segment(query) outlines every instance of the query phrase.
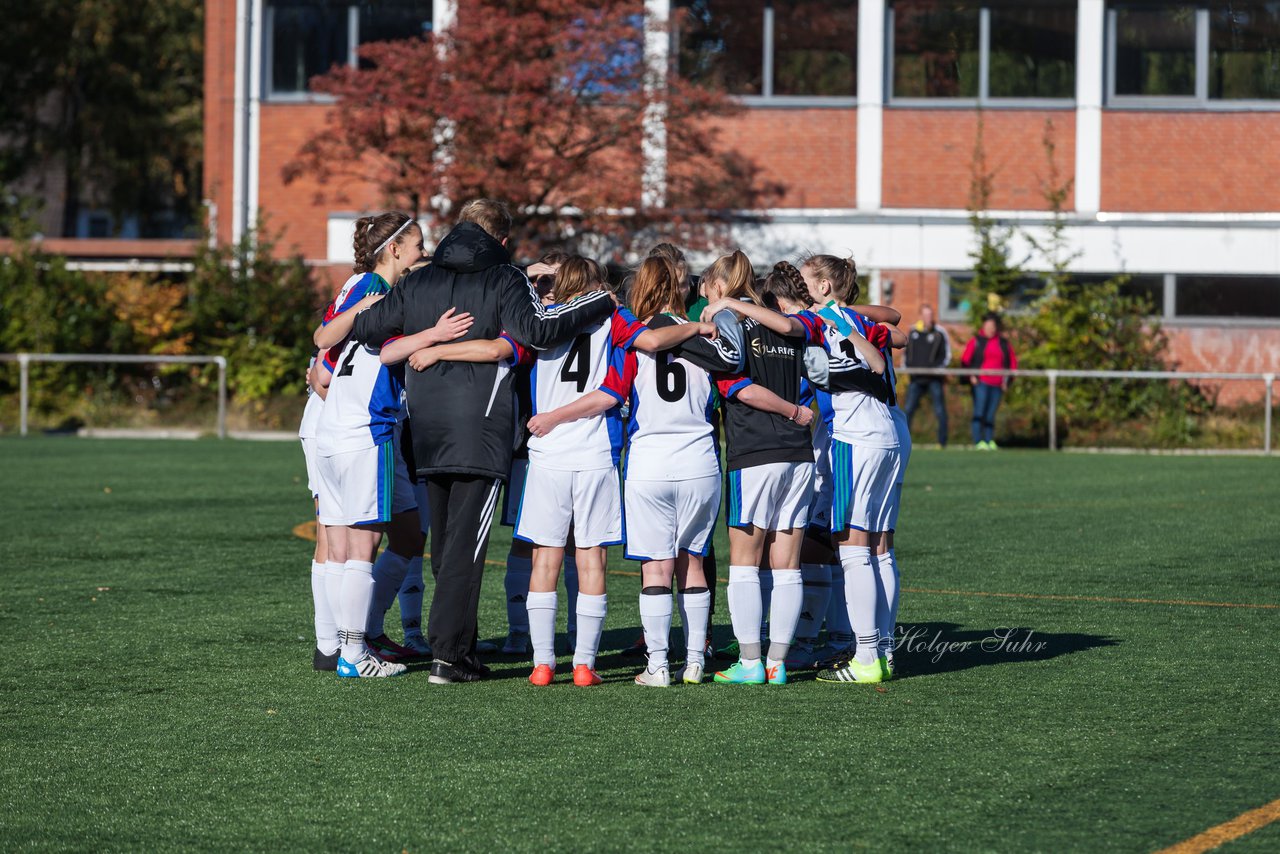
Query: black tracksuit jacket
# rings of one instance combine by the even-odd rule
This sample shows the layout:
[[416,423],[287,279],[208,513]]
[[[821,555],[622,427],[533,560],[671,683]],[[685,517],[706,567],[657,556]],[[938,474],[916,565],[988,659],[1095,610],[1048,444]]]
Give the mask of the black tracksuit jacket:
[[[511,265],[508,250],[475,223],[460,223],[438,244],[431,264],[410,274],[379,303],[356,317],[353,334],[358,340],[377,346],[396,336],[416,333],[434,326],[448,308],[473,314],[474,324],[459,341],[493,339],[504,333],[533,349],[544,349],[569,339],[583,329],[612,315],[616,304],[606,291],[595,291],[554,309],[545,309],[523,271]],[[418,475],[461,474],[507,479],[514,447],[518,441],[512,370],[494,363],[440,362],[423,372],[406,369],[408,408]]]

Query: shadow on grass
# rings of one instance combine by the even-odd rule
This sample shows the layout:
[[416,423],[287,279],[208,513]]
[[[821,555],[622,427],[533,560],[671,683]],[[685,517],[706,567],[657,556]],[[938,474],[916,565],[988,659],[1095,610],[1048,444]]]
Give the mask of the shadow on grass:
[[1092,649],[1117,645],[1122,642],[1116,638],[1080,633],[1046,633],[1027,627],[999,627],[988,629],[970,629],[951,622],[928,622],[900,625],[896,640],[895,663],[899,674],[906,677],[947,673],[975,668],[1048,660]]

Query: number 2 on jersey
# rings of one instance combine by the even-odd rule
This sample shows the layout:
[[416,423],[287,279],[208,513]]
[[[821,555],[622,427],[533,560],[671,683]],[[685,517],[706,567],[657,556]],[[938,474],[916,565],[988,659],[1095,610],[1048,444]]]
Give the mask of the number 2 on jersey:
[[560,374],[560,380],[565,383],[576,384],[576,390],[580,394],[585,392],[590,373],[589,349],[591,338],[590,334],[584,333],[575,338],[571,347],[564,360]]

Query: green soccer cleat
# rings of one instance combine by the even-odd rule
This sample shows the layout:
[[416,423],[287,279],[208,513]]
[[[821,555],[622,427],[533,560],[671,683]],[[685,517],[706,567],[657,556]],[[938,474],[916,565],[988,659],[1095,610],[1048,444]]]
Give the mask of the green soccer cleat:
[[725,661],[737,661],[740,654],[739,642],[735,639],[714,652],[715,659]]
[[816,677],[819,682],[852,684],[853,683],[870,684],[877,684],[883,681],[882,658],[868,664],[862,664],[855,659],[851,659],[841,666],[823,670]]
[[714,682],[722,684],[740,684],[763,685],[766,681],[766,674],[763,662],[758,661],[753,665],[745,665],[740,659],[724,671],[717,672],[714,677]]
[[893,679],[895,675],[895,666],[893,660],[883,655],[878,658],[878,663],[881,669],[882,677],[882,681],[889,681]]
[[767,685],[783,685],[787,684],[787,671],[785,663],[781,663],[771,668],[766,668]]

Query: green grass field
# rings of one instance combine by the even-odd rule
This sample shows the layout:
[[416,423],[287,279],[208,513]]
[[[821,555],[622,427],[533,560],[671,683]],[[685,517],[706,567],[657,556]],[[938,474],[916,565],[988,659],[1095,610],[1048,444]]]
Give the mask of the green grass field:
[[[208,849],[418,851],[571,850],[1157,850],[1280,798],[1280,460],[919,451],[911,463],[897,548],[905,586],[900,620],[917,640],[899,659],[904,678],[877,688],[800,682],[778,689],[712,685],[646,691],[629,684],[635,665],[615,653],[636,637],[638,578],[612,574],[601,689],[532,689],[524,662],[499,663],[494,681],[473,686],[428,686],[425,673],[353,684],[311,671],[309,544],[290,531],[310,518],[300,449],[294,444],[0,439],[3,658],[0,662],[0,850]],[[483,598],[482,633],[495,638],[506,630],[500,566],[493,565]],[[984,650],[980,642],[1005,626],[1031,633],[1037,650]],[[1280,822],[1242,837],[1222,850],[1280,850]],[[496,528],[489,559],[503,561],[509,531]],[[728,610],[720,596],[716,640],[728,639]],[[972,641],[941,655],[923,646]],[[634,571],[616,555],[612,569]]]

